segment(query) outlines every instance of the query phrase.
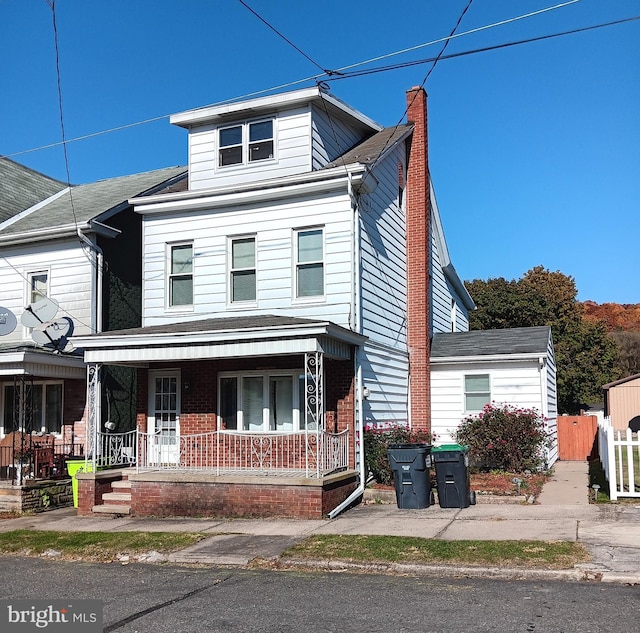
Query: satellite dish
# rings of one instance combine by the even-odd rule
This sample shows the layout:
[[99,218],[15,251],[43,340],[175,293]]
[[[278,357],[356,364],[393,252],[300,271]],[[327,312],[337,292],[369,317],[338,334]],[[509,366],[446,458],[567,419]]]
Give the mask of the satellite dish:
[[4,336],[9,334],[14,331],[17,325],[17,320],[15,316],[12,311],[4,307],[0,306],[0,336]]
[[44,323],[53,319],[57,312],[59,303],[53,299],[45,296],[44,298],[27,306],[21,316],[21,323],[27,327],[34,328]]
[[66,316],[60,319],[46,322],[34,327],[32,331],[32,337],[35,342],[41,345],[52,348],[57,351],[62,352],[71,352],[74,348],[72,344],[68,341],[68,337],[73,333],[74,328],[72,320]]

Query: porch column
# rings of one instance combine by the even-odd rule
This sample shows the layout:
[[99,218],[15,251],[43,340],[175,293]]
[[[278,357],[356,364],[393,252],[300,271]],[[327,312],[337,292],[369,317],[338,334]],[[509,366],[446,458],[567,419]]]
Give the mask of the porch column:
[[305,355],[305,427],[306,431],[313,430],[319,431],[325,429],[325,423],[323,373],[323,354],[319,352],[309,353],[308,351]]
[[85,445],[85,462],[91,460],[93,473],[95,472],[98,443],[98,435],[100,428],[100,409],[101,405],[100,394],[100,365],[96,363],[88,364],[87,375],[87,415]]

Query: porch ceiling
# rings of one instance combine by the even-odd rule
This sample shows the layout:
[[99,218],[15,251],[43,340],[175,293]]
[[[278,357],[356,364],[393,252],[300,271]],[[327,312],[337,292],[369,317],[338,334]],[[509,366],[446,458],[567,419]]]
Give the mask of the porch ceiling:
[[73,338],[73,344],[85,351],[85,362],[111,364],[143,364],[154,362],[271,356],[322,352],[328,357],[345,360],[351,358],[351,347],[364,343],[365,337],[330,322],[290,317],[265,315],[259,316],[210,319],[158,325]]

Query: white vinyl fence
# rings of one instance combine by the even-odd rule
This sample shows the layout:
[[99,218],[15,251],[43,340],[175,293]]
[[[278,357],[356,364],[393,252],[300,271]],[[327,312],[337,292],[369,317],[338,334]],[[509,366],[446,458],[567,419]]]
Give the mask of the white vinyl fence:
[[633,433],[629,428],[624,432],[613,429],[609,418],[606,418],[598,424],[598,440],[600,460],[609,484],[610,491],[609,496],[612,501],[620,497],[633,497],[640,498],[640,432]]

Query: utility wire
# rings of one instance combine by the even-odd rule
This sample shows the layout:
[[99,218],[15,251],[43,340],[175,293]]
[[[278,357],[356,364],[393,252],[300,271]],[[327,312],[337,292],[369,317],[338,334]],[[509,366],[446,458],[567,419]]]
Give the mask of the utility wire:
[[328,70],[318,63],[303,51],[270,23],[260,15],[243,0],[238,0],[243,6],[288,44],[309,61],[323,72],[323,74],[330,75],[334,74],[334,71]]
[[339,77],[328,78],[323,81],[327,82],[336,81],[340,79],[346,79],[395,70],[428,63],[438,60],[444,60],[467,56],[501,49],[565,36],[639,20],[640,16],[632,17],[610,22],[541,36],[473,49],[436,57],[426,58],[390,65],[350,72],[345,72]]
[[[391,70],[430,62],[436,58],[430,58],[426,60],[413,61],[369,71],[365,70],[346,74],[344,71],[406,52],[438,43],[448,38],[441,38],[408,49],[394,52],[375,58],[339,68],[331,72],[335,75],[345,74],[345,78],[355,77],[385,70]],[[270,93],[313,81],[317,83],[327,74],[323,73],[284,83],[220,101],[201,107],[202,109],[216,105],[222,105]],[[79,136],[66,140],[67,144],[100,136],[167,119],[172,115],[164,114],[138,121]],[[517,41],[502,45],[495,45],[494,49],[545,39],[616,25],[640,19],[640,15],[633,17],[599,24],[571,31],[563,32],[528,40]],[[526,18],[547,11],[563,7],[571,3],[565,3],[538,11],[456,34],[456,38],[475,33]],[[11,158],[56,147],[63,143],[56,142],[3,155],[2,158]],[[444,55],[439,59],[448,59],[493,49],[489,48],[448,55]],[[334,81],[343,77],[327,76],[325,81]],[[572,0],[572,3],[580,0]]]

